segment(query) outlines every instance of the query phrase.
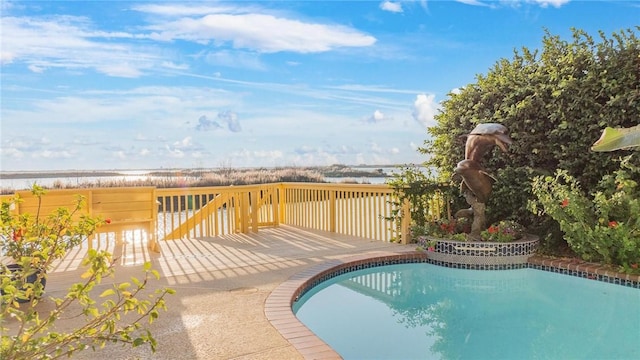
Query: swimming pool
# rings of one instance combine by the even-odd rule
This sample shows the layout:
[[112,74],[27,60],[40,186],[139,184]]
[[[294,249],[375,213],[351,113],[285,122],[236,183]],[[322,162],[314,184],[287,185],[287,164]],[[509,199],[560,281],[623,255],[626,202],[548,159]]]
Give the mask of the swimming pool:
[[640,289],[633,288],[528,268],[494,271],[483,271],[448,268],[425,263],[379,266],[342,274],[325,281],[307,291],[293,306],[296,317],[345,359],[529,359],[533,358],[570,359],[640,359]]

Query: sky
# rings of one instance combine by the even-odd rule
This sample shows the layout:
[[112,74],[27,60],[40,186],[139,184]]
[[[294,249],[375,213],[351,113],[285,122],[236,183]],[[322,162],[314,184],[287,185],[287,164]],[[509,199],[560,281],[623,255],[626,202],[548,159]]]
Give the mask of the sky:
[[571,27],[584,30],[598,40],[598,30],[608,35],[640,25],[640,1],[515,0],[511,1],[462,0],[456,1],[137,1],[2,1],[0,32],[0,171],[12,171],[268,167],[345,165],[379,165],[421,163],[428,159],[417,151],[428,137],[427,130],[447,95],[487,74],[500,59],[510,59],[521,48],[541,49],[545,30],[571,42]]

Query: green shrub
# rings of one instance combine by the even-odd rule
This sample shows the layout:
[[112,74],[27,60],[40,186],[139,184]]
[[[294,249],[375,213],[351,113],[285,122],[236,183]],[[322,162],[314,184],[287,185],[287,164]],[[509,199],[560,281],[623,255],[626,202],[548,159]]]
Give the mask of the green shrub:
[[[538,50],[523,49],[514,51],[513,59],[500,59],[485,75],[478,75],[476,82],[460,88],[442,103],[442,112],[435,117],[437,124],[427,130],[431,136],[420,151],[429,156],[428,166],[435,167],[442,181],[449,182],[455,165],[464,158],[464,138],[477,124],[491,122],[502,124],[508,128],[513,141],[508,156],[494,154],[485,161],[486,170],[497,178],[486,211],[488,224],[503,220],[514,220],[532,230],[546,240],[544,247],[561,247],[562,238],[557,238],[557,224],[546,217],[539,217],[527,211],[526,205],[531,196],[531,181],[535,176],[550,176],[558,169],[564,169],[586,189],[595,189],[601,178],[619,169],[618,163],[611,161],[611,154],[588,151],[606,127],[634,127],[640,118],[640,74],[638,67],[640,44],[637,35],[640,26],[606,36],[601,32],[599,42],[584,32],[574,29],[572,41],[565,41],[547,32],[542,41],[542,48]],[[640,166],[640,157],[630,161]],[[624,154],[630,150],[620,150]]]

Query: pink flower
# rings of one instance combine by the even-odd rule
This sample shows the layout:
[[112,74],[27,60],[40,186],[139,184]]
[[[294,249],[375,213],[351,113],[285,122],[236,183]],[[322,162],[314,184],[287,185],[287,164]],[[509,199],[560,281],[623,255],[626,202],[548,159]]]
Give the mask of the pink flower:
[[429,247],[428,250],[430,252],[434,252],[435,251],[434,247]]

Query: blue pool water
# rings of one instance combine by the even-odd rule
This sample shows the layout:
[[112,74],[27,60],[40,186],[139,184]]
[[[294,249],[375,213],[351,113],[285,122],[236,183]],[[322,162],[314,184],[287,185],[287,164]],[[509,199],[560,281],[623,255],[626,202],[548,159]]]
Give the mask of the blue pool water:
[[299,319],[345,359],[628,359],[640,359],[640,290],[623,286],[533,269],[486,271],[455,269],[426,264],[404,264],[378,267],[343,274],[314,287],[295,303],[293,309]]

